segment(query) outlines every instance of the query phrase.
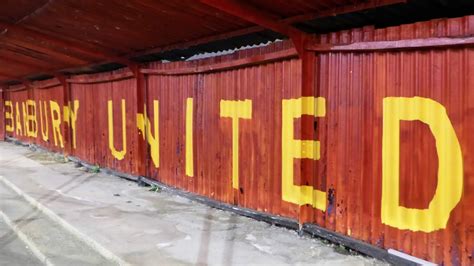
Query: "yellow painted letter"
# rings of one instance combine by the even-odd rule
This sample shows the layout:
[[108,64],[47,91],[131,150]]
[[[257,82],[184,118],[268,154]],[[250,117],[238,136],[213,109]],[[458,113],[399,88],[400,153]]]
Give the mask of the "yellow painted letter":
[[[429,232],[446,228],[451,212],[461,199],[463,187],[463,161],[460,145],[454,129],[443,105],[431,99],[417,97],[411,98],[401,98],[390,97],[383,100],[383,175],[382,198],[382,223],[399,229],[416,231]],[[416,121],[420,121],[428,125],[435,139],[438,158],[438,182],[435,194],[429,205],[428,209],[419,209],[407,208],[399,205],[400,188],[399,184],[400,152],[400,121]]]
[[[49,139],[49,127],[47,115],[47,104],[45,100],[43,103],[43,107],[42,108],[42,103],[40,100],[39,102],[40,120],[41,128],[41,132],[43,141],[47,142]],[[43,118],[43,113],[44,115],[44,121]],[[42,110],[43,108],[44,106],[44,111]]]
[[23,126],[21,124],[21,117],[20,110],[18,102],[17,101],[15,105],[16,111],[16,135],[23,135],[23,129],[22,131]]
[[119,160],[123,160],[125,156],[126,152],[126,147],[127,143],[126,138],[126,104],[124,99],[121,100],[122,120],[122,151],[118,152],[115,148],[114,141],[114,133],[113,110],[113,103],[110,99],[108,102],[108,122],[109,150],[110,148],[112,154],[115,158]]
[[159,102],[155,100],[153,101],[154,109],[154,131],[155,135],[154,136],[151,130],[151,122],[147,116],[146,109],[146,105],[144,106],[145,114],[137,114],[137,127],[142,133],[143,138],[149,142],[150,148],[151,152],[150,152],[152,160],[156,168],[159,168],[159,110]]
[[220,105],[220,117],[232,118],[232,185],[234,189],[239,189],[239,118],[246,119],[252,119],[252,100],[247,99],[243,101],[233,101],[221,100]]
[[[15,128],[14,124],[13,113],[13,105],[11,101],[5,101],[5,130],[8,132],[14,132],[14,128]],[[9,109],[9,111],[6,110],[7,106]],[[10,121],[9,123],[7,122]]]
[[51,113],[52,127],[54,140],[55,146],[58,146],[58,141],[59,139],[59,144],[61,148],[64,148],[64,145],[61,130],[61,117],[60,108],[57,102],[53,101],[50,101],[50,109]]
[[317,98],[311,97],[303,97],[303,98],[283,100],[282,105],[282,194],[283,200],[289,202],[300,205],[310,204],[315,208],[325,212],[326,208],[326,193],[322,191],[315,189],[311,186],[299,186],[294,184],[294,178],[293,159],[307,159],[320,160],[320,142],[312,140],[294,140],[294,119],[302,117],[302,115],[309,115],[317,117],[324,117],[326,113],[325,99],[321,97]]
[[26,126],[27,124],[26,131],[26,136],[36,138],[38,133],[38,127],[36,111],[36,102],[33,100],[27,100],[26,103],[26,115],[24,118]]
[[65,106],[63,109],[64,116],[64,120],[69,126],[72,130],[72,144],[74,149],[76,149],[76,128],[77,114],[79,107],[79,103],[78,99],[73,101],[73,106],[71,106],[71,102],[68,102],[68,106]]
[[27,118],[28,116],[27,114],[25,102],[22,102],[21,105],[22,106],[23,116],[22,115],[23,120],[24,136],[28,136],[29,126],[27,122]]
[[187,98],[186,105],[186,152],[186,175],[190,177],[194,177],[193,146],[193,98]]

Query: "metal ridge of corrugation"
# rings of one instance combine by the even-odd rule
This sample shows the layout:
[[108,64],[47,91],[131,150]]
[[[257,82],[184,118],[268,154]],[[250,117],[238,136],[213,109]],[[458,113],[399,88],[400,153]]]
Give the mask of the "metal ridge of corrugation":
[[[49,83],[48,88],[7,91],[2,92],[6,135],[78,158],[91,164],[136,176],[144,176],[164,184],[226,204],[296,220],[303,224],[312,224],[339,235],[343,235],[385,250],[394,250],[443,265],[472,265],[474,252],[474,213],[469,209],[474,201],[474,163],[472,134],[474,127],[474,50],[470,47],[434,47],[405,50],[350,52],[328,52],[316,54],[316,61],[314,97],[302,97],[302,68],[300,58],[287,58],[217,71],[176,75],[145,75],[144,79],[129,77],[101,82],[86,82],[125,73],[121,71],[76,77],[66,85]],[[318,36],[322,44],[344,44],[358,42],[405,40],[439,37],[464,37],[474,35],[474,16],[437,20],[381,29],[369,27]],[[243,58],[264,57],[293,47],[285,41],[259,48],[240,51],[233,54],[189,62],[151,63],[147,66],[160,71],[193,68],[220,63],[231,63]],[[315,140],[305,140],[300,125],[309,120],[314,124]],[[302,176],[301,168],[314,167],[314,176]]]

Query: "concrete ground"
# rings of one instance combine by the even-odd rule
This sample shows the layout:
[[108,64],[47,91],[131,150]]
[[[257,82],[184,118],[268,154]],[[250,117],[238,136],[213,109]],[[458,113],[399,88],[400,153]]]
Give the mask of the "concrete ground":
[[382,265],[380,261],[360,256],[354,256],[319,240],[298,236],[296,232],[212,208],[166,192],[153,192],[132,182],[108,175],[90,172],[64,160],[61,156],[0,141],[0,265],[112,265],[116,264],[149,265],[187,265],[191,264],[206,265],[258,264],[263,265]]
[[0,220],[0,265],[42,265],[41,261],[37,259],[33,253],[29,249],[17,236],[8,226],[3,220]]

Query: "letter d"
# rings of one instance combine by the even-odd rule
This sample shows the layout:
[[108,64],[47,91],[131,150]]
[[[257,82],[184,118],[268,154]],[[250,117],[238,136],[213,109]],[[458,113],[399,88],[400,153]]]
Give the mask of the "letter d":
[[[381,215],[382,223],[403,230],[430,232],[446,228],[451,212],[461,200],[463,185],[463,159],[460,145],[454,129],[443,105],[431,99],[416,97],[412,98],[388,97],[383,100],[383,143],[382,154],[383,158],[382,169],[383,175]],[[400,175],[400,123],[402,121],[420,121],[428,125],[435,139],[439,162],[437,187],[434,196],[430,202],[428,209],[417,209],[400,206],[399,202],[400,188],[399,183]]]

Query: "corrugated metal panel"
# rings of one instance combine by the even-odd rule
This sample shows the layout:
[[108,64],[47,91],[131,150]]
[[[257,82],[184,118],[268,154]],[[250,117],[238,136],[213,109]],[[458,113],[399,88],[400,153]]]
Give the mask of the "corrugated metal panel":
[[[9,133],[14,137],[22,141],[28,142],[30,141],[26,134],[26,128],[25,128],[23,107],[26,102],[28,98],[28,90],[20,90],[16,91],[7,91],[6,96],[7,94],[6,100],[11,102],[11,109],[13,110],[12,115],[12,120],[7,124],[11,124],[13,120],[13,127],[14,131]],[[31,141],[31,142],[35,143],[35,140]]]
[[[321,161],[325,170],[320,177],[326,177],[326,191],[333,190],[334,197],[326,213],[315,212],[313,221],[325,227],[387,249],[392,248],[426,259],[448,265],[472,265],[473,237],[470,223],[473,219],[469,206],[473,198],[470,192],[473,188],[471,180],[473,160],[469,150],[473,149],[471,138],[472,101],[471,88],[473,84],[472,63],[474,48],[452,48],[391,52],[344,53],[323,53],[317,58],[320,64],[319,81],[319,95],[327,98],[327,118],[320,121],[320,135],[325,159]],[[382,141],[383,131],[383,100],[387,97],[420,97],[432,99],[444,106],[453,125],[461,146],[464,164],[464,189],[463,198],[451,214],[446,229],[428,233],[399,230],[393,227],[381,224],[382,175]],[[400,129],[400,205],[409,208],[426,209],[435,194],[438,182],[438,159],[435,140],[428,126],[420,122],[402,122]],[[474,17],[429,22],[377,30],[356,30],[323,36],[322,40],[335,44],[362,41],[379,41],[448,36],[467,36],[472,34]]]
[[[136,79],[126,79],[117,81],[86,84],[71,84],[71,98],[80,102],[80,110],[81,114],[78,118],[77,137],[77,148],[73,152],[74,155],[88,162],[127,173],[138,174],[138,167],[142,162],[136,160],[140,157],[136,156],[139,139],[138,132],[136,126],[137,103],[136,94]],[[116,73],[120,73],[124,71],[117,71],[113,73],[108,73],[79,77],[76,79],[92,80],[98,77],[105,78]],[[113,122],[113,148],[119,153],[124,153],[123,156],[114,156],[111,152],[112,146],[109,142],[109,134],[112,136],[112,132],[109,133],[109,124]],[[112,103],[110,113],[108,108],[109,100]],[[126,130],[123,132],[123,120],[126,124]],[[125,140],[126,146],[124,150],[124,134],[125,132]],[[123,101],[125,109],[123,109],[122,103]],[[109,115],[112,118],[109,123]],[[121,114],[125,114],[124,118]]]
[[[80,101],[77,122],[77,148],[71,154],[91,163],[125,172],[137,174],[143,165],[148,165],[147,176],[170,185],[228,203],[317,224],[329,229],[386,249],[396,249],[443,265],[471,265],[474,246],[474,215],[469,206],[474,202],[473,157],[474,142],[471,136],[474,129],[474,95],[471,88],[474,84],[474,49],[458,47],[369,52],[342,52],[322,53],[317,55],[315,96],[326,98],[325,114],[315,119],[308,114],[294,120],[294,139],[302,139],[301,123],[309,118],[315,126],[316,138],[321,144],[321,160],[293,159],[294,184],[324,191],[326,207],[324,212],[306,205],[301,207],[283,200],[283,131],[292,126],[283,126],[283,100],[301,98],[302,62],[298,59],[292,58],[225,70],[196,71],[201,67],[286,50],[291,47],[287,41],[260,48],[241,51],[234,54],[202,60],[164,64],[152,63],[150,68],[163,70],[162,74],[146,76],[147,114],[138,114],[137,80],[126,75],[124,71],[71,78],[71,99]],[[383,138],[391,135],[384,131],[384,124],[389,118],[384,116],[384,103],[387,97],[405,97],[405,103],[418,96],[443,105],[461,147],[464,170],[461,174],[464,182],[461,200],[450,214],[446,228],[428,229],[438,218],[424,221],[403,216],[401,222],[412,221],[410,230],[390,222],[382,213],[384,193],[396,193],[395,186],[383,188],[386,177],[382,166],[395,163],[396,157],[383,158]],[[429,127],[419,121],[401,121],[400,126],[400,167],[386,167],[386,171],[399,169],[400,184],[398,205],[413,209],[427,209],[437,190],[456,185],[456,171],[441,172],[449,182],[439,185],[438,170],[441,158],[455,148],[452,144],[442,153],[436,153],[446,142],[437,142],[433,132],[437,126]],[[474,30],[474,16],[456,19],[441,20],[385,29],[366,28],[320,36],[321,42],[336,44],[363,41],[401,40],[445,36],[471,36]],[[56,102],[64,108],[64,87],[55,86],[45,89],[8,91],[5,98],[16,104],[31,99]],[[186,172],[186,138],[188,98],[192,98],[193,175]],[[119,153],[123,150],[121,100],[125,100],[126,139],[127,148],[121,160],[113,156],[111,146]],[[402,112],[430,120],[438,109],[417,112],[413,107],[394,109],[393,113]],[[139,146],[144,144],[140,130],[149,132],[149,158],[139,156]],[[57,150],[56,146],[14,132],[9,135]],[[238,124],[238,172],[233,172],[235,151],[233,129]],[[112,100],[113,145],[109,145],[110,134],[108,111],[108,100]],[[304,165],[313,165],[316,175],[308,177],[300,175]],[[442,209],[452,200],[451,194],[443,198]],[[116,75],[123,78],[112,81],[96,81]],[[397,144],[396,134],[391,137],[385,145]],[[178,69],[187,69],[187,74],[175,75]],[[460,160],[448,160],[450,167],[454,167]],[[315,108],[304,108],[305,113],[316,112]],[[165,70],[175,71],[173,75],[164,74]],[[448,132],[449,127],[443,126],[441,132]],[[395,212],[392,207],[385,215]],[[435,122],[444,118],[438,115]],[[65,135],[66,143],[71,139]],[[248,110],[248,100],[252,107]]]
[[[63,151],[63,148],[69,145],[70,139],[67,135],[64,128],[64,112],[63,89],[61,85],[58,85],[43,89],[34,89],[34,97],[36,104],[36,111],[38,127],[38,131],[36,139],[36,144],[57,152]],[[53,119],[58,119],[61,124],[60,129],[60,137],[53,125]],[[57,112],[54,111],[54,103],[58,104],[59,117]],[[55,113],[53,118],[52,112]],[[62,146],[60,140],[62,138]]]
[[4,93],[2,89],[0,89],[0,141],[3,141],[5,138],[5,125],[4,108]]
[[[279,160],[280,145],[276,145],[282,139],[279,130],[268,130],[281,128],[281,97],[291,98],[300,96],[300,83],[301,67],[297,59],[289,61],[284,61],[258,66],[208,74],[176,76],[149,76],[148,81],[148,105],[151,113],[152,100],[159,100],[160,119],[159,123],[160,145],[160,165],[158,169],[150,163],[150,176],[171,185],[172,185],[226,202],[276,214],[280,214],[297,218],[297,208],[281,202],[278,195],[281,188],[281,180],[276,176],[281,176],[280,165],[274,163]],[[220,117],[220,100],[244,100],[249,98],[253,103],[251,120],[239,120],[240,138],[239,143],[240,151],[239,181],[240,185],[238,190],[232,189],[232,120]],[[170,69],[209,64],[287,49],[289,45],[286,41],[263,48],[246,50],[230,55],[192,62],[179,62],[167,64],[154,64],[155,68]],[[194,116],[193,140],[194,144],[194,176],[190,177],[185,175],[185,123],[187,98],[193,98]]]
[[[62,87],[57,86],[45,89],[27,89],[19,87],[17,91],[6,91],[6,99],[11,105],[6,104],[5,112],[10,114],[12,120],[6,121],[6,124],[12,126],[13,132],[6,132],[8,136],[16,138],[20,140],[40,145],[48,149],[59,152],[63,150],[61,146],[64,146],[67,140],[64,135],[63,127],[58,128],[60,133],[54,133],[54,129],[52,123],[52,118],[51,101],[57,104],[57,108],[55,113],[55,117],[62,125],[63,117]],[[28,115],[31,115],[32,119],[28,121]],[[28,105],[28,100],[31,100],[32,104]],[[56,135],[56,141],[54,141],[54,135]]]

